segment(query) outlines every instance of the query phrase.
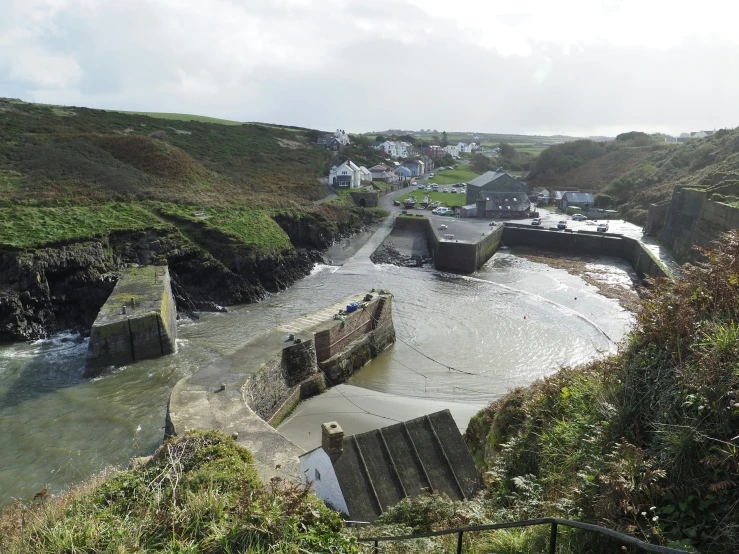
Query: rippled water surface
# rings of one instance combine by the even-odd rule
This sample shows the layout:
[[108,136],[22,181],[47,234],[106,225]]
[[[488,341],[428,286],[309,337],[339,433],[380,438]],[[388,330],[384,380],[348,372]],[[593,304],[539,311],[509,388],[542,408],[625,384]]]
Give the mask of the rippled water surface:
[[178,354],[156,360],[143,361],[90,380],[82,378],[87,341],[71,335],[0,348],[0,505],[31,494],[48,485],[54,492],[109,464],[125,464],[132,456],[149,454],[161,442],[167,401],[171,388],[180,378],[233,351],[249,337],[361,290],[384,287],[395,294],[394,319],[399,342],[351,378],[354,386],[403,397],[482,406],[512,387],[526,384],[565,365],[580,363],[613,349],[631,325],[632,317],[614,302],[598,295],[595,288],[564,272],[518,258],[501,249],[481,270],[468,278],[428,269],[409,269],[360,263],[341,268],[322,266],[291,288],[259,304],[236,307],[226,314],[204,314],[199,322],[179,321]]

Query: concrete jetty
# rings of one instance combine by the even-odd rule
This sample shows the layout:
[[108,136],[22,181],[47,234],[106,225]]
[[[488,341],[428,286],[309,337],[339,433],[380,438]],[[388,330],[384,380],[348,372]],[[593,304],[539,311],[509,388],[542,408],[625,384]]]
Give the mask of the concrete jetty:
[[169,272],[167,266],[149,266],[128,269],[123,273],[110,296],[100,311],[91,329],[86,370],[86,375],[91,376],[97,374],[105,367],[125,365],[142,359],[158,357],[176,352],[176,308],[171,292]]
[[[260,479],[266,482],[273,477],[283,477],[297,482],[300,478],[298,457],[304,451],[282,435],[274,427],[304,399],[320,393],[327,387],[343,381],[395,341],[395,335],[392,319],[392,294],[384,291],[372,291],[354,295],[250,339],[232,355],[216,362],[179,381],[173,389],[168,406],[165,435],[172,436],[191,430],[219,430],[232,437],[252,452]],[[347,306],[355,301],[360,306],[355,310],[347,313]]]

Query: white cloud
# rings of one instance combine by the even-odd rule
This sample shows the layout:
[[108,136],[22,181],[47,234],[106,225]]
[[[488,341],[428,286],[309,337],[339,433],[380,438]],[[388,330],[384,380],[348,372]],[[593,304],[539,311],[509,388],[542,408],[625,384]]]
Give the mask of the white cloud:
[[676,0],[574,0],[567,2],[531,0],[525,3],[497,3],[475,0],[457,0],[453,5],[439,0],[248,0],[13,0],[0,19],[0,88],[0,97],[11,92],[28,100],[121,109],[192,112],[239,120],[280,122],[329,129],[339,127],[357,131],[394,127],[513,132],[553,131],[592,134],[601,129],[689,130],[739,125],[739,74],[733,70],[739,55],[739,35],[730,28],[736,7],[713,0],[683,6]]

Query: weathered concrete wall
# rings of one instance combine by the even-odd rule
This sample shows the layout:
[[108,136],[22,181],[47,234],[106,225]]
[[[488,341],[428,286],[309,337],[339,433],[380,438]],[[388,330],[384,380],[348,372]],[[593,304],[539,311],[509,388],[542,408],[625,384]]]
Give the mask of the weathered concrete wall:
[[[363,299],[364,295],[356,295],[313,314],[306,315],[286,325],[254,337],[232,355],[178,382],[173,391],[168,405],[165,436],[175,435],[189,429],[216,429],[236,437],[237,442],[252,450],[259,475],[265,482],[275,475],[296,481],[300,479],[298,457],[302,451],[273,428],[303,399],[322,392],[326,385],[324,375],[317,362],[315,336],[319,332],[331,336],[331,330],[343,324],[331,318],[350,301]],[[347,343],[345,333],[333,334],[338,340],[334,346],[335,356],[328,361],[341,357],[351,358],[360,355],[365,340],[371,344],[371,352],[379,352],[395,339],[392,323],[391,293],[372,293],[373,297],[368,303],[367,314],[371,309],[374,316],[366,329],[360,325]],[[292,340],[287,339],[289,334],[294,335]]]
[[330,384],[334,385],[343,382],[395,341],[395,332],[392,320],[392,294],[376,293],[364,308],[347,315],[345,322],[337,321],[328,328],[316,333],[316,350],[318,354],[318,365],[328,378]]
[[645,233],[650,236],[656,236],[662,229],[664,225],[665,219],[669,210],[670,202],[667,201],[656,204],[649,204],[647,220],[644,229]]
[[656,259],[652,253],[637,240],[619,235],[584,231],[576,232],[563,232],[506,224],[503,236],[503,242],[508,246],[526,246],[537,248],[595,255],[603,255],[619,257],[631,263],[635,270],[640,276],[661,277],[671,277],[670,272]]
[[736,193],[739,185],[732,183],[703,189],[677,188],[673,193],[661,238],[664,243],[668,245],[679,259],[690,260],[694,258],[693,246],[708,246],[723,233],[729,230],[739,228],[739,209],[719,200],[727,193]]
[[106,303],[100,311],[91,329],[86,371],[86,375],[94,375],[104,367],[125,365],[142,359],[159,357],[176,351],[176,309],[172,295],[168,267],[156,266],[128,269],[121,277]]

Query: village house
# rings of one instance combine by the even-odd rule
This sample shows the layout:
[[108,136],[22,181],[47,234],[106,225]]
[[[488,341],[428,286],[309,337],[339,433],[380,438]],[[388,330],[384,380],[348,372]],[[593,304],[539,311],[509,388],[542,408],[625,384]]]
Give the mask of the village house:
[[531,203],[527,194],[519,192],[486,192],[483,197],[478,198],[475,204],[477,217],[486,218],[526,218],[530,217]]
[[568,206],[572,206],[580,208],[586,211],[595,206],[595,202],[592,193],[587,193],[576,191],[565,191],[563,194],[558,206],[562,211],[566,210]]
[[350,140],[348,134],[342,129],[337,129],[333,135],[341,146],[346,146],[350,144]]
[[398,177],[399,181],[403,182],[409,180],[413,175],[411,169],[405,166],[400,166],[395,169],[394,173]]
[[437,145],[433,145],[431,146],[427,146],[424,151],[424,154],[432,158],[441,158],[445,155],[444,149]]
[[330,135],[325,135],[327,136],[322,137],[317,140],[317,145],[325,148],[335,152],[340,150],[340,144],[338,140],[334,136]]
[[399,141],[385,141],[376,145],[373,142],[373,148],[384,151],[384,152],[392,157],[402,158],[406,158],[413,155],[413,145],[407,142]]
[[338,166],[333,166],[329,173],[328,183],[331,185],[342,188],[361,188],[362,174],[361,169],[355,164],[349,160],[348,160]]
[[372,174],[369,169],[368,170],[365,166],[361,166],[359,167],[360,171],[360,178],[361,182],[365,182],[370,183],[374,180]]
[[449,154],[454,157],[458,157],[459,153],[458,147],[455,145],[448,145],[443,148],[444,152]]
[[413,161],[408,161],[401,164],[411,170],[412,176],[416,177],[422,175],[424,172],[424,166],[423,162],[417,160]]
[[423,163],[422,173],[430,173],[435,168],[435,164],[434,159],[426,155],[421,155],[423,156],[419,156],[419,161]]
[[479,176],[468,183],[466,198],[466,204],[471,204],[476,203],[479,198],[491,197],[488,193],[511,193],[510,198],[525,198],[528,202],[528,188],[525,184],[506,173],[500,170],[495,171],[489,171],[484,174]]
[[385,182],[393,184],[398,182],[399,178],[394,172],[394,168],[390,168],[382,164],[377,165],[372,167],[368,170],[371,172],[373,182],[374,181]]
[[304,485],[310,483],[316,495],[330,507],[344,514],[350,520],[372,522],[390,507],[405,498],[413,498],[430,492],[444,494],[453,500],[459,501],[473,498],[483,485],[481,476],[449,410],[445,410],[419,418],[352,436],[345,436],[337,421],[322,424],[321,446],[300,456],[301,475]]

